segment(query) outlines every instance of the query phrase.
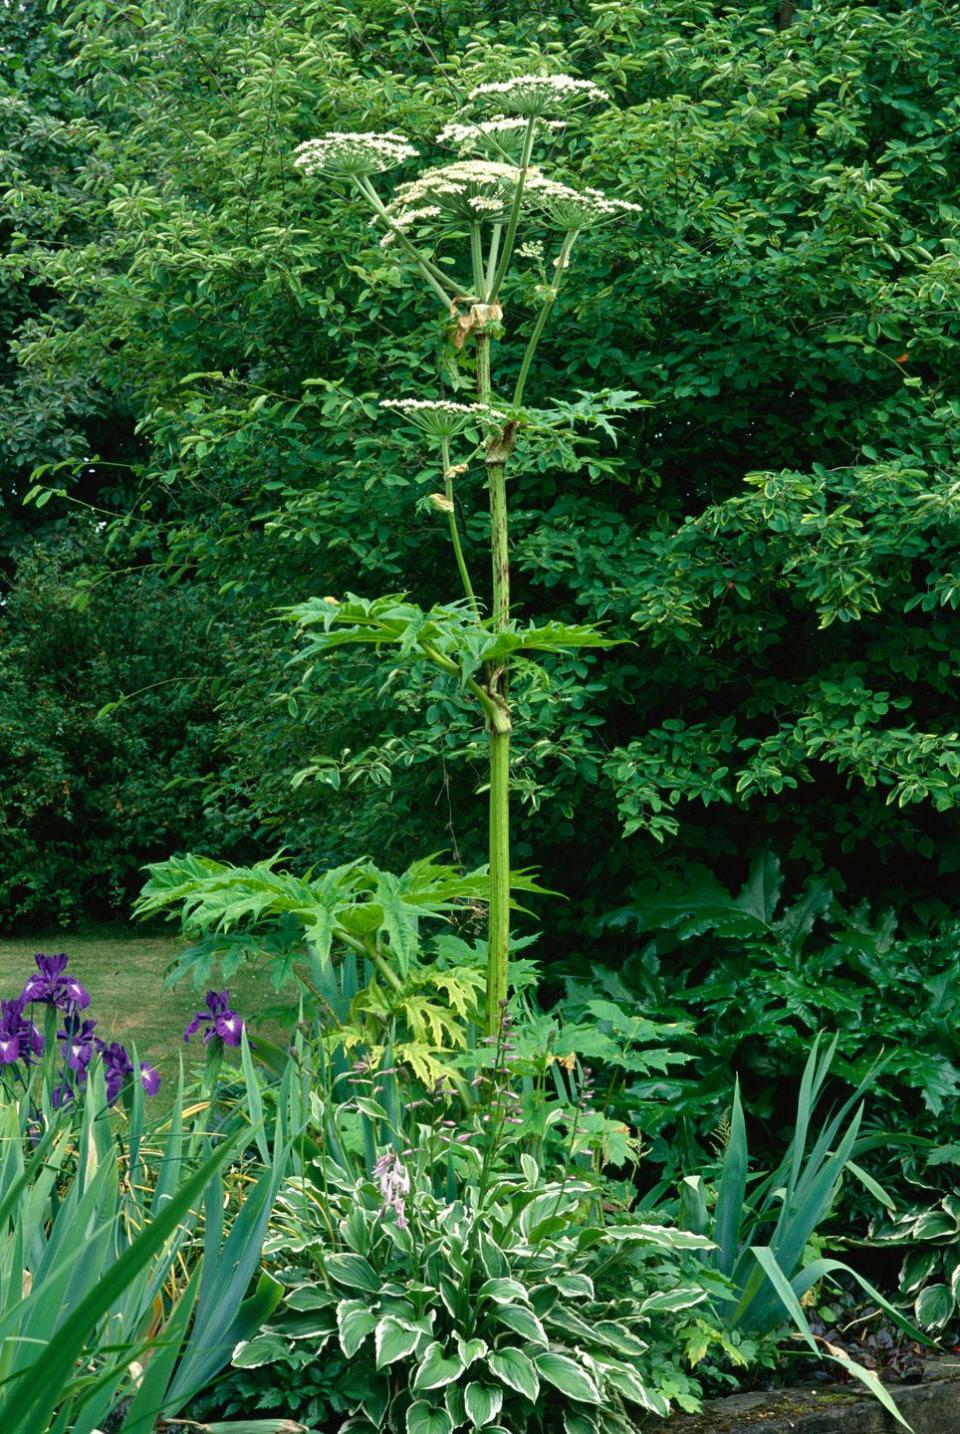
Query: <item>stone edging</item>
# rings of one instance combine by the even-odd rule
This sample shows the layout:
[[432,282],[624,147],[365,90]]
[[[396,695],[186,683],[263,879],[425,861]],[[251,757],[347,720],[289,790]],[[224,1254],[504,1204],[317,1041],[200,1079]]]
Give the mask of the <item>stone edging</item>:
[[[890,1434],[903,1428],[877,1402],[861,1392],[858,1387],[830,1385],[819,1388],[743,1394],[708,1402],[700,1414],[675,1416],[659,1426],[668,1434]],[[915,1385],[900,1384],[887,1386],[902,1414],[916,1434],[960,1434],[960,1355],[927,1361],[925,1380]]]

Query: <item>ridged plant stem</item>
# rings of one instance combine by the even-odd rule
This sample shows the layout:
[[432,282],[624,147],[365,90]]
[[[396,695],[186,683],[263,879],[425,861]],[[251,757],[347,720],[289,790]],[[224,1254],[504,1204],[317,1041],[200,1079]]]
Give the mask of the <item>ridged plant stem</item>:
[[441,460],[443,468],[444,491],[449,507],[447,515],[452,545],[458,570],[465,593],[471,605],[475,617],[480,620],[480,611],[463,552],[457,519],[450,451],[449,439],[445,438],[441,440]]
[[517,408],[521,404],[526,383],[538,344],[550,315],[566,270],[569,264],[570,254],[578,231],[568,231],[564,238],[558,258],[554,282],[546,295],[526,348],[513,395],[513,405]]
[[[489,762],[489,847],[490,893],[488,923],[487,1012],[488,1033],[497,1035],[508,991],[510,900],[510,745],[511,721],[508,700],[508,669],[505,661],[486,671],[486,689],[491,704],[488,710]],[[502,440],[491,440],[486,451],[491,523],[492,596],[493,626],[504,629],[510,618],[509,538],[504,445]],[[478,400],[484,404],[492,401],[490,335],[481,331],[476,338]]]

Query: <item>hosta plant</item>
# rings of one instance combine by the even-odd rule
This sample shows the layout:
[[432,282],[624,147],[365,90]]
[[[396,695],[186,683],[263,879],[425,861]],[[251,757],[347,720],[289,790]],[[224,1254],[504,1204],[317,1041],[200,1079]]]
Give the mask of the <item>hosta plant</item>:
[[954,1190],[942,1196],[935,1204],[898,1213],[887,1212],[871,1226],[869,1243],[900,1247],[905,1251],[899,1274],[900,1294],[912,1304],[914,1317],[921,1328],[936,1334],[955,1322],[960,1308],[960,1192]]
[[[709,1291],[696,1277],[685,1282],[679,1265],[683,1251],[708,1249],[706,1237],[632,1219],[605,1225],[592,1183],[545,1181],[534,1162],[523,1156],[523,1174],[467,1181],[456,1199],[437,1192],[430,1171],[419,1168],[417,1154],[386,1151],[370,1179],[352,1181],[331,1161],[287,1187],[278,1204],[271,1245],[288,1292],[281,1313],[233,1356],[236,1369],[297,1368],[320,1350],[328,1351],[328,1407],[348,1413],[343,1431],[436,1434],[467,1430],[627,1434],[636,1415],[667,1415],[672,1396],[691,1406],[697,1389],[660,1342],[662,1322],[678,1310],[706,1300]],[[638,1255],[656,1262],[658,1272],[642,1290],[644,1266]]]

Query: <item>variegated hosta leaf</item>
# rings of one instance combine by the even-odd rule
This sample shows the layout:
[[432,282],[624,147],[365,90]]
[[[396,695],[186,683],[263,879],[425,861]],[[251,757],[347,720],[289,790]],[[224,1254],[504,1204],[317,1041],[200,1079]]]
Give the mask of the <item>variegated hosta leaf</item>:
[[340,1344],[344,1354],[349,1359],[353,1358],[368,1335],[375,1331],[377,1324],[377,1316],[369,1302],[358,1300],[342,1300],[337,1307],[337,1320]]

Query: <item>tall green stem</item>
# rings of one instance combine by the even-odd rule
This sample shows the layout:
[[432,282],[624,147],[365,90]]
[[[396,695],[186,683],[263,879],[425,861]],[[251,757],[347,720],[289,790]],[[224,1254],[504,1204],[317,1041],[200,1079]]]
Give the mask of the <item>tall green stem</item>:
[[[506,494],[505,461],[500,444],[492,443],[488,445],[486,462],[490,495],[493,605],[494,624],[500,628],[505,627],[509,618],[510,582],[508,534],[508,516]],[[490,335],[480,330],[477,334],[477,390],[479,403],[490,404],[493,396],[492,389],[490,347]]]
[[495,1034],[508,996],[509,964],[510,866],[510,810],[509,806],[510,718],[504,711],[505,728],[491,727],[490,732],[489,839],[490,895],[488,933],[487,1002],[487,1029],[489,1034]]
[[524,354],[513,397],[514,408],[520,405],[533,358],[556,299],[578,230],[566,233],[558,258],[556,277],[545,298]]
[[471,257],[474,287],[477,296],[482,302],[485,290],[484,263],[482,249],[481,232],[479,223],[471,223],[470,230]]
[[480,610],[466,563],[461,543],[457,521],[450,455],[449,439],[443,438],[441,442],[441,459],[443,467],[444,491],[449,506],[447,514],[450,534],[458,569],[465,593],[470,603],[476,618],[480,620]]
[[508,220],[506,235],[492,284],[487,296],[487,302],[491,303],[496,300],[511,259],[518,226],[524,186],[532,154],[536,125],[536,117],[530,117],[524,139],[517,186]]
[[[486,672],[486,688],[491,704],[488,713],[490,765],[489,800],[489,843],[490,895],[488,925],[487,1018],[489,1034],[497,1034],[508,987],[510,896],[510,745],[511,721],[508,700],[508,670],[506,661]],[[509,621],[510,595],[509,549],[505,466],[506,456],[502,440],[490,440],[486,461],[490,499],[493,615],[494,627],[503,629]],[[477,333],[477,388],[479,402],[490,404],[492,397],[490,334]]]
[[503,232],[503,225],[498,223],[493,225],[488,254],[483,295],[484,302],[489,302],[492,293],[494,280]]

